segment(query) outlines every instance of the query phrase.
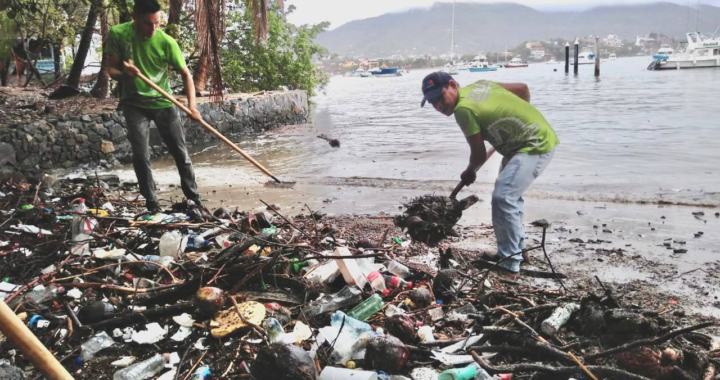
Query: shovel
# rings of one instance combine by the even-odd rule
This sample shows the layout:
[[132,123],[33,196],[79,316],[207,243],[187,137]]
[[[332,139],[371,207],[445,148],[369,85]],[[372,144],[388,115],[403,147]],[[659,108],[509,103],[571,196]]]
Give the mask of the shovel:
[[[452,199],[456,199],[457,195],[466,185],[463,180],[461,180],[451,193],[449,197]],[[494,148],[490,148],[487,153],[486,158],[486,162],[495,153],[495,149]],[[476,171],[480,169],[478,167],[478,169]]]
[[[144,82],[158,92],[165,98],[170,101],[209,131],[255,166],[265,174],[272,178],[277,183],[285,185],[295,184],[293,182],[285,182],[281,181],[261,164],[255,160],[218,131],[202,119],[194,119],[190,110],[181,103],[173,96],[165,91],[154,83],[141,73],[137,73],[137,76]],[[123,63],[127,66],[127,62]]]

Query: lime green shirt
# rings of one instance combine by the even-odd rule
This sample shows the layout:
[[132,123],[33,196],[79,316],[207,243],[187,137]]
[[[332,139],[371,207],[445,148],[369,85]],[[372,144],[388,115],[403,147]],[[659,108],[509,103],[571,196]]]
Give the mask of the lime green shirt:
[[481,133],[484,140],[488,141],[500,154],[507,155],[515,152],[533,154],[540,154],[552,151],[559,143],[559,139],[552,128],[540,112],[532,105],[494,82],[481,80],[458,90],[459,100],[454,110],[454,114],[457,122],[466,136],[470,136]]
[[[136,67],[147,77],[157,85],[169,93],[172,93],[168,81],[168,65],[180,70],[186,67],[182,53],[176,41],[161,30],[157,30],[151,38],[146,38],[136,35],[132,21],[114,26],[110,29],[104,48],[104,54],[116,57],[124,62],[131,59]],[[141,108],[158,109],[172,107],[173,103],[163,98],[161,94],[154,90],[139,78],[132,80],[126,80],[122,82],[121,102],[133,105]]]

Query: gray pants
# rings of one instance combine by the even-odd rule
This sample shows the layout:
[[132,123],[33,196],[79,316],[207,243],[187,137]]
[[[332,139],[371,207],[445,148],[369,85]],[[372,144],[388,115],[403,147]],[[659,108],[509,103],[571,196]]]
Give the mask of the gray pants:
[[200,199],[192,163],[186,147],[183,127],[176,107],[172,107],[160,109],[146,109],[124,104],[123,109],[127,125],[128,139],[131,143],[133,154],[133,164],[140,188],[140,192],[145,198],[147,203],[157,203],[156,190],[151,168],[149,138],[150,122],[154,121],[161,136],[170,153],[174,158],[181,180],[181,187],[186,198],[196,201]]

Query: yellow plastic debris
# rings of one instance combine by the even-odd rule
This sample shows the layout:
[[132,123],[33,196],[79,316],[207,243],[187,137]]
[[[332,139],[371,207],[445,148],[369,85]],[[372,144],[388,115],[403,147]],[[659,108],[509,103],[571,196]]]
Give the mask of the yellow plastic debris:
[[[239,316],[234,306],[231,307],[218,313],[214,319],[209,323],[212,328],[211,333],[213,337],[218,338],[223,337],[237,330],[248,326]],[[263,304],[253,301],[248,301],[238,305],[241,314],[245,320],[255,325],[259,325],[265,319],[266,313],[266,309]]]

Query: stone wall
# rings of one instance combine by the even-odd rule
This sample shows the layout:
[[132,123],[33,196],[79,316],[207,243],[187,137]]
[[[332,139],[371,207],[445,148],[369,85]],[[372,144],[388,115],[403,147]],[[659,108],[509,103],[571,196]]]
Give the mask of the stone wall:
[[[130,162],[132,153],[125,126],[125,121],[122,111],[85,115],[66,115],[28,123],[0,126],[0,169],[28,172],[58,168],[68,168],[84,164],[99,164],[108,167]],[[309,111],[306,91],[289,91],[285,92],[269,92],[256,95],[237,95],[228,97],[220,106],[213,106],[209,103],[201,103],[197,106],[205,121],[226,135],[240,135],[261,132],[285,125],[307,123]],[[188,146],[206,143],[217,139],[196,122],[190,122],[185,114],[181,112],[185,128],[186,141]],[[165,153],[165,147],[153,122],[149,141],[155,157]]]

